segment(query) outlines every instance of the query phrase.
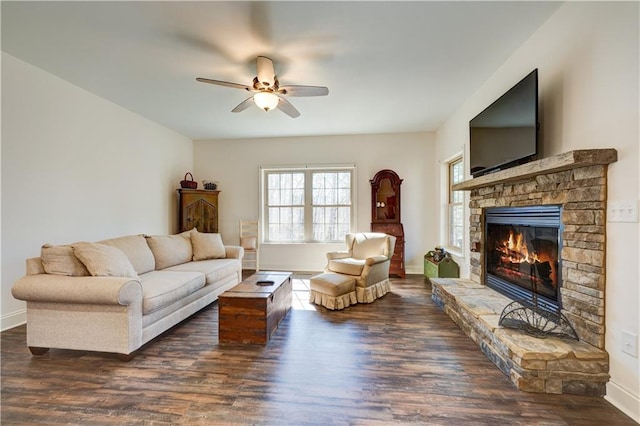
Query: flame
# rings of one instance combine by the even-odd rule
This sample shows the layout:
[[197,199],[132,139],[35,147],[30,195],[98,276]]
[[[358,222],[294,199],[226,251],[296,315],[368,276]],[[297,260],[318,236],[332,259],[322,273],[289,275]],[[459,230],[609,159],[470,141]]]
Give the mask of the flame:
[[502,259],[513,263],[526,263],[524,262],[532,263],[541,261],[535,251],[530,253],[522,233],[515,233],[510,229],[508,239],[503,242],[503,249],[499,251],[504,255]]
[[518,264],[527,263],[531,264],[549,262],[551,269],[551,279],[556,283],[556,276],[555,259],[553,259],[551,254],[545,253],[539,253],[534,250],[529,250],[524,234],[519,232],[514,232],[514,230],[510,230],[508,238],[500,243],[496,250],[501,253],[500,260],[506,264]]

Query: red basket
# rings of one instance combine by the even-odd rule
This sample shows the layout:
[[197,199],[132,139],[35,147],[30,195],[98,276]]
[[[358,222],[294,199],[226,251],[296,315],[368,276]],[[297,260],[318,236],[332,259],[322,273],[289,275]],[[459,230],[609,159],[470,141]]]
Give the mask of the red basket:
[[[198,184],[197,182],[193,180],[193,177],[191,173],[187,172],[185,175],[184,180],[180,181],[181,188],[196,189]],[[188,177],[189,175],[190,179],[188,181]]]

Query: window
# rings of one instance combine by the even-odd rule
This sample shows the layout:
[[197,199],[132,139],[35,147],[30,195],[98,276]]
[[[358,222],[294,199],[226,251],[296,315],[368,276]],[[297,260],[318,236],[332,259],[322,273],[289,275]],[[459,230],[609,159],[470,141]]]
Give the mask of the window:
[[263,169],[264,193],[265,241],[270,242],[332,242],[343,241],[345,234],[351,231],[354,194],[352,186],[354,166],[325,168],[308,166],[300,169]]
[[461,157],[453,160],[449,163],[448,196],[448,245],[453,248],[462,249],[463,247],[464,219],[464,204],[463,206],[464,196],[463,191],[455,191],[452,189],[453,185],[462,182],[464,178],[464,164]]

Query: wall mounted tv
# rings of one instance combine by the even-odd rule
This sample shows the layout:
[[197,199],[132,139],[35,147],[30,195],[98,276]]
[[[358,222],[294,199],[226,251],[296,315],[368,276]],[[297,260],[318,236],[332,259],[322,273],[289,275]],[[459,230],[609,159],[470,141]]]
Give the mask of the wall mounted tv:
[[470,122],[470,170],[473,178],[489,173],[501,170],[534,160],[538,153],[538,70],[535,69],[474,118]]

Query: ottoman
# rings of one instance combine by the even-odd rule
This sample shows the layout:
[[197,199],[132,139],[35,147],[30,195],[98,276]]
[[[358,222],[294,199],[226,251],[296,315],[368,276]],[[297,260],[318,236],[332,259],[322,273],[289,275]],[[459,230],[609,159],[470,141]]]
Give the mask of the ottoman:
[[310,278],[310,303],[314,303],[323,306],[328,309],[333,310],[340,310],[357,303],[355,288],[355,279],[349,276],[333,273],[323,273]]

